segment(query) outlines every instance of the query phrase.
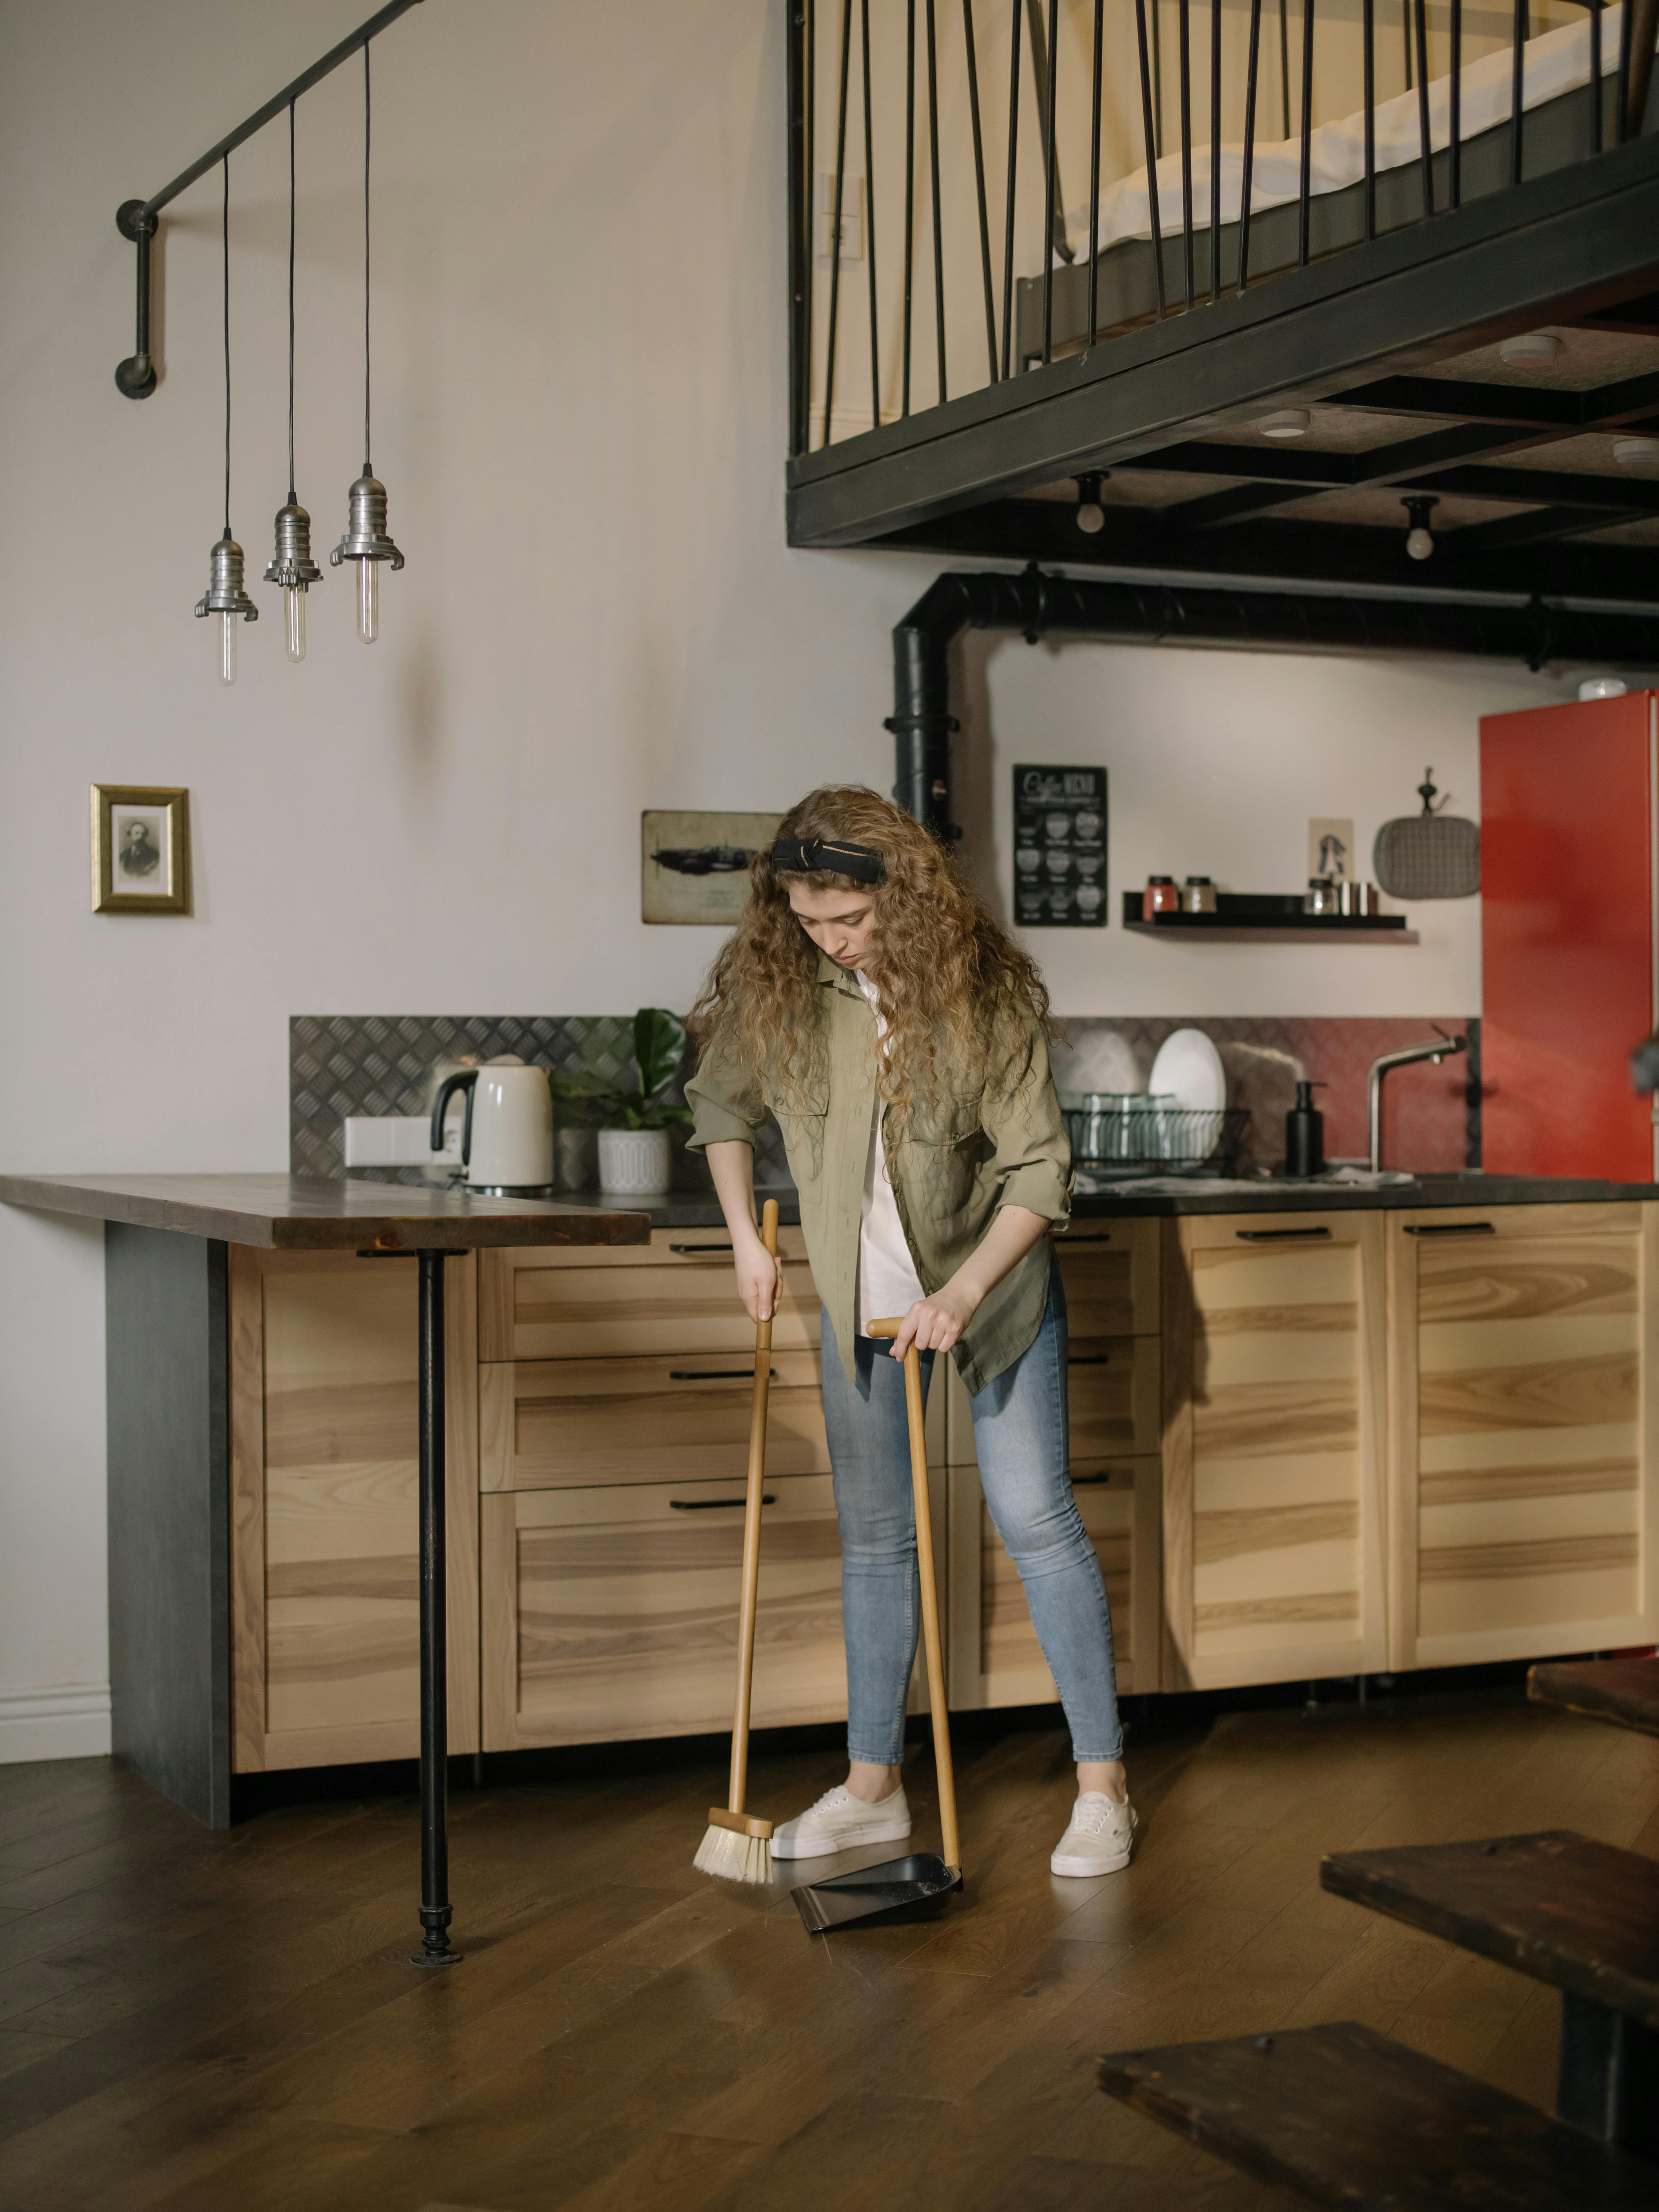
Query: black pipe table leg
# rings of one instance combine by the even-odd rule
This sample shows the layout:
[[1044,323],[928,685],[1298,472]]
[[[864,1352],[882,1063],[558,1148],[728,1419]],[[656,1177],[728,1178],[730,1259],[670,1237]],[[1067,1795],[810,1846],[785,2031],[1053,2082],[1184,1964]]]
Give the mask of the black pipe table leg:
[[450,1945],[447,1822],[447,1771],[445,1452],[444,1261],[451,1253],[424,1249],[417,1254],[418,1274],[420,1743],[422,1865],[420,1917],[422,1948],[410,1960],[416,1966],[439,1967],[457,1963],[462,1955]]
[[1659,2159],[1659,2031],[1571,1990],[1564,1991],[1557,2117],[1599,2139],[1650,2159]]

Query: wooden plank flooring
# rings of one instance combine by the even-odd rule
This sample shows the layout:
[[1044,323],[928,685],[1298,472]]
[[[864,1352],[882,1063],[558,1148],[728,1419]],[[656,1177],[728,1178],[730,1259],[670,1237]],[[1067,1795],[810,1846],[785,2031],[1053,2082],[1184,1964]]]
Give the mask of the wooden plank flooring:
[[[1288,2212],[1289,2198],[1249,2182],[1098,2092],[1100,2052],[1352,2018],[1546,2107],[1553,2094],[1558,2006],[1553,1992],[1319,1890],[1321,1852],[1499,1834],[1552,1823],[1659,1856],[1659,1742],[1518,1703],[1245,1714],[1130,1750],[1144,1841],[1130,1870],[1093,1884],[1052,1880],[1046,1859],[1072,1794],[1063,1735],[982,1718],[961,1731],[958,1763],[969,1898],[940,1923],[812,1942],[786,1893],[716,1889],[690,1865],[724,1765],[690,1748],[641,1753],[639,1770],[455,1794],[451,1838],[461,1967],[437,1978],[409,1970],[417,1837],[411,1798],[368,1796],[276,1810],[214,1836],[105,1761],[0,1767],[0,2207],[14,2212],[1029,2212],[1109,2203],[1115,2212]],[[831,1754],[797,1751],[756,1759],[750,1802],[781,1818],[838,1776]],[[912,1800],[931,1808],[930,1766],[921,1759]]]

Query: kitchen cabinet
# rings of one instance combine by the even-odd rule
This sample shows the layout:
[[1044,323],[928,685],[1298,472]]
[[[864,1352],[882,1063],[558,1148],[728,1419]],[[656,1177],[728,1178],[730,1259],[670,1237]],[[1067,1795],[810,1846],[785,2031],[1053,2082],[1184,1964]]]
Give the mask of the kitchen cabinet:
[[1195,1216],[1163,1224],[1163,1518],[1165,1688],[1206,1688],[1373,1671],[1385,1665],[1382,1429],[1385,1375],[1384,1215],[1374,1212]]
[[[228,1251],[232,1770],[238,1772],[412,1756],[418,1751],[416,1274],[412,1259],[373,1259],[343,1251],[279,1251],[232,1245]],[[477,1445],[475,1259],[448,1261],[445,1315],[449,1736],[453,1752],[479,1747]]]
[[1659,1222],[1651,1206],[1611,1203],[1402,1212],[1387,1218],[1389,1285],[1390,1665],[1436,1666],[1600,1650],[1652,1641],[1659,1626],[1659,1577],[1655,1540],[1655,1331],[1659,1315]]
[[[1073,1489],[1101,1565],[1111,1612],[1119,1694],[1158,1688],[1159,1681],[1159,1556],[1161,1548],[1159,1224],[1142,1219],[1077,1223],[1057,1247],[1068,1313],[1068,1405]],[[950,1569],[949,1693],[953,1708],[981,1708],[1053,1701],[1058,1695],[1030,1622],[1023,1587],[985,1506],[975,1452],[969,1396],[952,1368],[945,1379],[945,1456],[948,1468]]]

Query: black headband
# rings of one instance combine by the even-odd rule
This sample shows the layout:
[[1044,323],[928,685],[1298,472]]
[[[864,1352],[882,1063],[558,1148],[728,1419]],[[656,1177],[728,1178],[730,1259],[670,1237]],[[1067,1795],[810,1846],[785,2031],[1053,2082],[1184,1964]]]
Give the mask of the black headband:
[[869,883],[880,882],[884,872],[881,854],[872,848],[855,843],[817,838],[807,839],[780,838],[771,849],[770,859],[775,870],[787,872],[830,872]]

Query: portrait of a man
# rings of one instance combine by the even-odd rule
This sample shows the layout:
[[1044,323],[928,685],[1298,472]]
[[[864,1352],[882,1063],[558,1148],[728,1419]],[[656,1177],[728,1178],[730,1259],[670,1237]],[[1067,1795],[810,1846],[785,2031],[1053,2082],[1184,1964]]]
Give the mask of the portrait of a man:
[[144,816],[130,816],[123,822],[117,866],[122,877],[143,880],[154,877],[161,865],[161,850],[156,839],[158,825]]
[[191,910],[188,793],[185,790],[145,786],[91,786],[92,901],[94,911],[103,914],[189,915]]

